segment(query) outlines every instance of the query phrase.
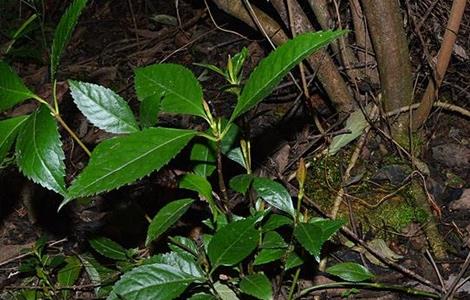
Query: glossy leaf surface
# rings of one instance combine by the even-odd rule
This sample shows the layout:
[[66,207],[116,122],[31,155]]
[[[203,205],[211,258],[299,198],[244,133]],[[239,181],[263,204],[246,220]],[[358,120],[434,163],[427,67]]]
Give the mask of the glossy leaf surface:
[[112,300],[124,299],[129,300],[151,299],[168,300],[176,298],[193,282],[197,279],[197,278],[181,271],[174,267],[168,265],[156,263],[157,264],[144,265],[137,267],[123,275],[120,280],[116,282],[111,293],[107,299]]
[[[61,287],[66,287],[73,286],[78,279],[80,274],[82,265],[80,260],[75,256],[70,256],[66,258],[65,257],[66,265],[59,270],[57,274],[57,281]],[[70,290],[64,290],[60,293],[62,294],[62,299],[69,299],[70,294]]]
[[210,294],[202,293],[198,293],[193,295],[187,300],[216,300],[218,299],[214,296]]
[[281,235],[275,231],[269,231],[264,234],[263,240],[261,246],[261,248],[285,248],[288,246]]
[[262,229],[265,232],[274,230],[282,226],[287,225],[291,225],[293,222],[293,220],[283,215],[275,214],[271,214],[265,224],[263,224]]
[[286,261],[285,268],[286,271],[299,266],[303,264],[305,262],[294,252],[290,252],[288,256]]
[[2,163],[7,153],[10,149],[14,142],[18,132],[22,124],[27,120],[28,116],[18,116],[20,117],[15,117],[3,120],[0,121],[0,164]]
[[128,260],[127,253],[126,249],[117,243],[110,239],[105,237],[96,237],[89,240],[89,242],[92,248],[105,257],[115,260],[124,260],[122,261]]
[[199,175],[188,173],[181,178],[179,186],[181,188],[187,189],[195,191],[201,196],[210,202],[212,202],[212,187],[208,180],[204,177]]
[[140,123],[143,128],[151,127],[155,126],[158,122],[158,114],[160,110],[160,99],[153,97],[150,97],[143,99],[140,104]]
[[369,280],[375,277],[367,268],[362,265],[352,262],[346,262],[344,263],[340,263],[330,267],[326,269],[327,273],[337,276],[344,280],[352,282],[359,282]]
[[295,217],[295,211],[290,194],[284,186],[270,179],[266,178],[255,178],[253,182],[253,187],[258,194],[258,196],[272,206],[278,209],[287,213],[293,217]]
[[51,55],[51,70],[52,78],[55,78],[56,71],[57,71],[61,55],[65,49],[67,44],[69,41],[76,25],[79,17],[82,11],[86,7],[87,0],[75,0],[68,8],[61,18],[56,28],[52,44]]
[[65,166],[63,161],[65,157],[64,153],[61,147],[62,146],[56,122],[47,108],[43,106],[39,110],[35,112],[25,121],[18,134],[16,146],[17,163],[22,173],[27,177],[46,188],[54,191],[65,196],[66,191],[64,178],[65,174]]
[[250,254],[257,247],[258,232],[255,228],[256,218],[248,218],[248,219],[236,221],[225,226],[216,233],[212,239],[208,247],[208,255],[213,268],[222,265],[230,266],[238,263]]
[[275,261],[282,258],[285,254],[286,253],[286,249],[262,249],[256,256],[253,264],[256,266],[257,265],[261,265]]
[[254,274],[243,277],[240,283],[240,288],[242,292],[249,295],[261,300],[269,300],[273,298],[272,285],[270,281],[266,275],[259,273],[258,274]]
[[34,93],[29,90],[25,85],[19,76],[4,62],[0,60],[0,112],[10,108],[17,104],[34,96]]
[[120,134],[121,133],[129,133],[138,131],[139,129],[133,114],[126,101],[117,94],[111,90],[102,86],[90,83],[69,80],[69,84],[72,96],[75,103],[79,109],[93,125],[107,132]]
[[218,295],[219,295],[221,300],[239,300],[239,299],[234,291],[228,286],[224,284],[223,284],[219,281],[217,281],[214,285],[214,289],[216,290],[217,294]]
[[160,100],[161,110],[166,112],[195,115],[206,118],[202,102],[203,98],[202,88],[192,72],[183,66],[174,64],[155,64],[146,67],[135,69],[135,86],[138,98],[141,102],[150,97],[155,98],[154,102],[158,102],[156,99]]
[[196,258],[187,253],[173,252],[168,253],[160,254],[151,258],[153,263],[158,263],[172,266],[181,271],[189,275],[200,278],[204,277],[204,273],[196,262],[195,260]]
[[106,297],[112,289],[111,283],[114,282],[113,278],[115,278],[118,273],[116,270],[109,269],[98,262],[92,255],[88,254],[83,254],[78,256],[86,272],[88,277],[93,285],[96,285],[95,291],[96,297]]
[[250,174],[243,174],[233,177],[229,182],[229,184],[230,188],[239,193],[244,194],[247,192],[254,178],[254,176]]
[[279,47],[262,60],[251,74],[244,87],[230,120],[232,121],[256,105],[272,92],[273,89],[278,85],[281,80],[291,69],[305,58],[328,43],[344,33],[346,31],[330,31],[322,32],[306,33],[299,35],[293,39],[288,41]]
[[195,134],[195,131],[189,130],[166,128],[149,128],[142,131],[123,136],[112,138],[102,142],[93,151],[89,164],[82,172],[72,184],[68,193],[68,200],[78,197],[92,195],[119,187],[132,182],[149,174],[154,171],[158,170],[176,156]]
[[321,249],[323,245],[335,232],[341,228],[344,223],[342,220],[325,220],[329,222],[323,222],[322,224],[312,223],[314,224],[305,223],[301,223],[296,227],[294,231],[294,235],[297,240],[319,263],[320,257]]
[[182,199],[180,200],[172,201],[159,210],[159,211],[152,220],[149,226],[148,230],[145,244],[148,245],[159,237],[163,233],[182,217],[182,215],[186,212],[193,202],[193,199]]
[[214,172],[216,168],[216,150],[213,144],[206,141],[203,142],[198,142],[193,145],[191,152],[190,159],[194,163],[194,167],[193,172],[198,175],[206,177],[210,176]]

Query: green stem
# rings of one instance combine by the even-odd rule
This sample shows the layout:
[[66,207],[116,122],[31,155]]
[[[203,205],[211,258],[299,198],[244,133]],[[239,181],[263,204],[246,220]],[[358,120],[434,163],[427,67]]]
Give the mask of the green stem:
[[53,80],[52,91],[53,100],[55,111],[55,112],[58,116],[60,114],[58,102],[57,95],[57,80]]
[[55,114],[53,111],[53,114],[56,119],[69,134],[77,143],[84,151],[88,156],[91,156],[91,152],[83,143],[79,138],[73,131],[65,122],[59,114]]
[[405,287],[400,285],[389,285],[381,283],[375,283],[353,282],[337,282],[331,283],[318,285],[302,290],[295,299],[298,299],[314,291],[319,290],[351,287],[352,288],[356,288],[360,287],[366,289],[384,290],[388,290],[400,292],[416,296],[427,297],[435,299],[439,299],[441,296],[437,294],[430,292],[425,291],[412,288]]
[[300,268],[297,268],[297,269],[292,282],[288,297],[287,299],[290,300],[294,299],[293,298],[294,293],[298,280],[300,272]]
[[196,136],[200,136],[205,138],[214,142],[217,142],[217,138],[211,135],[207,134],[203,132],[198,131],[196,134],[198,135]]
[[228,204],[229,204],[229,199],[224,179],[222,166],[222,162],[221,143],[219,139],[217,142],[217,170],[219,187],[221,194],[222,192],[222,196],[224,207],[224,208],[229,215],[230,217],[230,212]]
[[36,100],[40,103],[46,106],[51,112],[53,116],[61,125],[68,133],[77,143],[84,151],[88,156],[92,156],[90,151],[73,131],[66,123],[62,118],[58,110],[57,104],[54,100],[56,108],[52,107],[47,101],[37,95],[33,95],[32,98]]

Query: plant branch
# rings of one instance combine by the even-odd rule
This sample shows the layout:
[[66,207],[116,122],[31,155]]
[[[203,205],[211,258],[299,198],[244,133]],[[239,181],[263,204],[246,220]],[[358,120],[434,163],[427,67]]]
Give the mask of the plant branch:
[[67,124],[66,123],[59,114],[52,112],[54,117],[56,118],[56,119],[61,125],[77,143],[84,151],[88,156],[91,156],[91,152],[90,151],[86,146]]
[[424,94],[421,99],[420,105],[414,117],[412,126],[413,130],[416,130],[423,125],[430,113],[435,97],[436,99],[437,92],[442,82],[450,61],[453,47],[455,43],[461,22],[464,13],[467,0],[454,0],[451,10],[448,22],[441,47],[437,56],[437,61],[434,72],[434,78],[430,80]]
[[222,155],[221,148],[221,143],[219,139],[217,142],[217,166],[218,182],[220,191],[222,194],[223,203],[224,208],[228,214],[230,212],[229,205],[229,199],[226,186],[225,183],[223,173]]

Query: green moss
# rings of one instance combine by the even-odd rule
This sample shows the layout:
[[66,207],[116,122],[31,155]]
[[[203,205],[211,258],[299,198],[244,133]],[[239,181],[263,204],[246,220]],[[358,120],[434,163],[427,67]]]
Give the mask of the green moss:
[[320,158],[316,158],[310,161],[311,164],[308,170],[308,176],[305,183],[305,189],[306,195],[326,211],[331,207],[334,195],[339,188],[341,183],[342,174],[341,170],[345,167],[341,164],[344,163],[343,157],[344,155],[339,154],[336,156],[325,156]]
[[[411,191],[406,189],[399,194],[388,199],[375,208],[371,208],[383,197],[396,191],[397,187],[386,185],[378,186],[372,183],[368,180],[371,174],[375,173],[377,168],[374,164],[369,164],[356,167],[357,173],[363,173],[360,181],[348,187],[348,193],[360,198],[362,202],[354,198],[350,200],[355,217],[355,221],[362,226],[364,232],[372,231],[377,237],[386,238],[393,232],[399,232],[411,223],[416,222],[423,224],[429,220],[429,215],[425,209],[421,209],[415,200]],[[346,163],[349,161],[348,154],[344,151],[335,156],[327,156],[311,161],[311,165],[309,169],[309,175],[305,184],[306,195],[318,205],[326,212],[330,211],[337,193],[341,186],[342,172],[346,167]],[[390,156],[385,159],[388,162],[384,165],[393,164],[403,164],[403,160],[398,157]],[[338,217],[343,217],[348,218],[349,213],[346,205],[343,202],[338,213]],[[365,201],[369,205],[363,205]]]

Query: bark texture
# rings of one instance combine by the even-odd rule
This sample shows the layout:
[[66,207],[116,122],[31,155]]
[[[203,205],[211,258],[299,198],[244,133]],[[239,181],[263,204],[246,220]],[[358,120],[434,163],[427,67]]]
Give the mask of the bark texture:
[[[411,104],[413,95],[412,77],[411,66],[409,59],[409,52],[398,1],[394,0],[386,0],[382,1],[370,0],[362,0],[363,10],[367,19],[369,31],[371,35],[372,42],[375,52],[378,65],[385,110],[390,111]],[[404,127],[403,120],[399,126]]]
[[[358,60],[354,53],[347,43],[345,37],[341,37],[336,41],[334,41],[331,45],[334,51],[340,53],[343,64],[346,69],[345,70],[347,74],[353,83],[357,80],[361,80],[365,78],[365,73],[362,69],[357,67],[358,63]],[[313,11],[318,22],[323,30],[328,30],[333,29],[333,22],[330,20],[334,20],[329,11],[327,1],[325,0],[308,0],[309,4]],[[295,4],[300,7],[297,2]]]

